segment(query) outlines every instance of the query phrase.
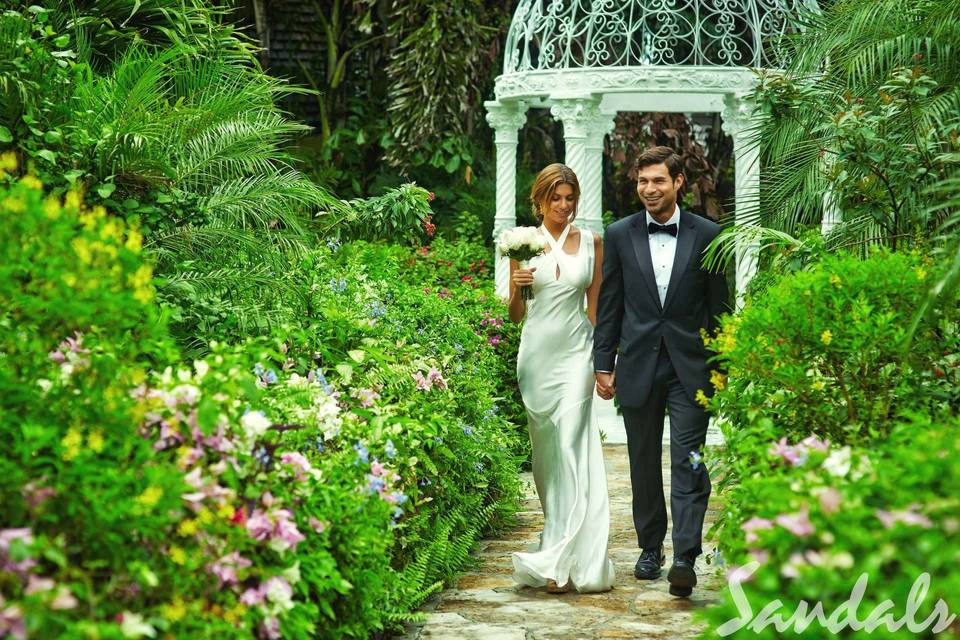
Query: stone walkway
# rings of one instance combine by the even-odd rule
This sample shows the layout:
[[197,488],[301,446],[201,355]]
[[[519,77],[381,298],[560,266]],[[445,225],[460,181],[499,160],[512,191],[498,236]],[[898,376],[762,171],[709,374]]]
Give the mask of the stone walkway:
[[[638,582],[631,573],[639,553],[632,524],[629,473],[623,427],[610,403],[598,403],[597,409],[602,429],[606,435],[604,450],[611,503],[611,525],[609,551],[616,568],[616,578],[613,590],[602,594],[547,594],[545,590],[521,587],[512,582],[510,553],[534,542],[542,529],[543,517],[530,474],[525,474],[527,494],[518,518],[518,526],[499,539],[482,541],[477,555],[479,565],[458,580],[455,587],[439,593],[422,609],[429,615],[426,622],[410,628],[402,640],[581,640],[611,638],[694,638],[703,628],[693,620],[693,612],[718,600],[723,581],[701,556],[697,565],[699,583],[690,600],[669,596],[665,577],[672,555],[669,531],[666,539],[668,564],[659,580]],[[669,505],[669,458],[663,458],[664,484]],[[713,523],[717,505],[712,498],[704,531]],[[720,439],[717,430],[711,429],[707,444],[717,443]]]

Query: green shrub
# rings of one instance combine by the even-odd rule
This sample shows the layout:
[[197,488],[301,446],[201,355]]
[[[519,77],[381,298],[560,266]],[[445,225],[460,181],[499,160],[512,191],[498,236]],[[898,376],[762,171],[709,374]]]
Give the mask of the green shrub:
[[715,378],[715,386],[721,387],[714,397],[713,408],[739,430],[749,430],[762,421],[771,420],[778,434],[801,438],[812,433],[838,443],[885,435],[898,412],[908,409],[922,410],[946,403],[957,407],[956,368],[960,344],[957,299],[937,310],[921,326],[917,338],[906,353],[904,341],[913,313],[924,296],[932,270],[930,259],[913,254],[878,252],[865,261],[851,255],[830,255],[809,270],[789,275],[751,299],[741,314],[727,318],[717,339],[710,342],[729,374],[729,379]]

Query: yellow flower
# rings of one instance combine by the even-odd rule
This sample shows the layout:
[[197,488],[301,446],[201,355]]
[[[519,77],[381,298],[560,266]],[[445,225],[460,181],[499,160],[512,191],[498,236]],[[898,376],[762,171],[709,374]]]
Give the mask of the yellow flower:
[[242,621],[246,613],[246,608],[242,603],[238,603],[234,606],[224,611],[223,616],[224,620],[230,624],[236,626]]
[[709,402],[709,398],[704,393],[703,389],[698,389],[695,395],[695,399],[697,403],[701,404],[703,407],[707,407]]
[[72,209],[79,209],[81,205],[82,201],[82,196],[80,192],[75,190],[71,190],[67,192],[65,199],[65,207]]
[[81,261],[86,264],[91,264],[93,257],[90,245],[86,239],[81,237],[76,237],[71,243],[75,252]]
[[21,198],[12,196],[4,199],[0,204],[0,208],[6,209],[11,213],[23,213],[26,209],[25,201]]
[[142,247],[142,242],[143,238],[139,231],[135,229],[130,229],[125,245],[128,250],[135,252],[139,252]]
[[724,389],[726,385],[726,375],[714,369],[711,373],[711,377],[710,379],[712,384],[717,391]]
[[152,269],[147,265],[142,265],[137,271],[128,278],[130,284],[134,287],[142,287],[150,284],[152,277]]
[[122,238],[123,228],[122,222],[115,219],[110,219],[102,225],[99,236],[103,239],[114,239],[119,241]]
[[177,533],[183,537],[187,537],[195,535],[199,530],[196,520],[191,519],[187,519],[180,522],[177,528]]
[[88,435],[87,444],[88,448],[92,451],[98,453],[102,451],[105,445],[105,441],[102,432],[98,430]]
[[227,503],[224,503],[218,508],[217,515],[224,519],[228,520],[232,518],[235,514],[235,510],[233,506]]
[[838,275],[834,274],[832,274],[829,279],[830,283],[834,285],[838,285],[841,283],[841,279]]
[[153,292],[151,288],[147,287],[139,287],[134,290],[133,298],[142,304],[148,304],[153,298]]
[[8,151],[0,155],[0,170],[15,171],[18,166],[17,155],[12,151]]
[[59,218],[61,211],[61,205],[59,199],[53,195],[45,199],[43,209],[45,215],[50,219],[55,219]]
[[825,389],[825,385],[824,381],[820,380],[815,380],[811,385],[813,389],[817,391],[821,391]]
[[60,277],[67,286],[72,288],[76,286],[77,282],[77,278],[74,274],[66,273]]
[[927,271],[922,267],[920,267],[916,269],[916,274],[918,279],[921,280],[925,280],[927,275]]
[[40,190],[43,188],[43,184],[37,177],[28,174],[24,176],[20,179],[20,183],[31,189]]
[[820,337],[821,342],[825,345],[829,345],[832,341],[832,332],[829,330],[824,330]]
[[61,446],[65,449],[61,455],[63,460],[68,461],[78,456],[80,452],[82,443],[82,434],[77,428],[71,427],[61,441]]
[[162,607],[162,613],[163,617],[172,622],[180,621],[186,614],[186,608],[181,599],[176,597],[173,601],[167,604]]
[[181,548],[177,546],[172,546],[169,550],[169,554],[171,561],[178,565],[183,565],[187,562],[187,557],[185,551]]
[[147,508],[154,507],[159,501],[163,495],[163,491],[160,487],[150,486],[139,496],[135,499],[139,504]]
[[199,523],[205,525],[211,523],[214,519],[214,515],[209,509],[204,507],[199,512],[197,515],[197,519]]

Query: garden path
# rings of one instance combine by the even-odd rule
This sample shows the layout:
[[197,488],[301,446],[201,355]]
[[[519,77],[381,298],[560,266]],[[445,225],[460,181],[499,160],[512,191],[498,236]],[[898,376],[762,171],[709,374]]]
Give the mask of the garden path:
[[[596,640],[610,638],[694,638],[704,627],[694,621],[694,612],[718,600],[723,581],[701,556],[697,566],[699,583],[689,600],[669,596],[665,570],[661,579],[649,582],[636,580],[632,574],[638,551],[632,523],[629,469],[622,423],[610,403],[599,402],[598,411],[601,427],[607,437],[604,450],[611,503],[610,555],[616,565],[616,579],[613,590],[602,594],[547,594],[544,589],[519,588],[511,579],[512,567],[510,553],[534,542],[543,525],[543,515],[529,474],[524,474],[527,490],[515,528],[503,533],[500,538],[482,541],[477,555],[478,564],[472,571],[460,577],[454,587],[438,594],[423,609],[428,615],[426,622],[411,627],[402,640]],[[705,526],[705,532],[715,519],[717,504],[712,499]],[[708,434],[708,445],[721,443],[723,437],[712,427]],[[665,490],[669,493],[669,458],[663,460]],[[666,540],[668,564],[672,556],[669,532]]]

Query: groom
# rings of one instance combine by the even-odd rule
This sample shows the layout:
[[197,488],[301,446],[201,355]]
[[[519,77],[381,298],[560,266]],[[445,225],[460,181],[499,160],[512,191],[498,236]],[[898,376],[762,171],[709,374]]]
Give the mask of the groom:
[[594,339],[594,363],[597,391],[602,398],[618,397],[626,428],[633,498],[633,519],[642,552],[633,572],[638,579],[656,579],[666,559],[663,545],[668,525],[662,482],[661,444],[666,408],[670,413],[671,496],[673,563],[667,577],[672,595],[689,596],[697,581],[694,564],[701,550],[702,528],[711,486],[707,471],[692,455],[704,445],[709,416],[697,399],[699,390],[707,397],[713,392],[707,360],[712,354],[705,348],[700,331],[715,332],[718,315],[728,310],[728,289],[724,275],[704,269],[701,255],[720,230],[717,224],[677,207],[678,194],[684,183],[681,159],[671,148],[661,146],[646,150],[639,158],[637,190],[645,209],[610,225],[605,232],[602,277]]

